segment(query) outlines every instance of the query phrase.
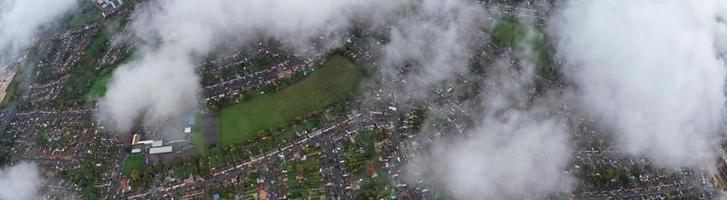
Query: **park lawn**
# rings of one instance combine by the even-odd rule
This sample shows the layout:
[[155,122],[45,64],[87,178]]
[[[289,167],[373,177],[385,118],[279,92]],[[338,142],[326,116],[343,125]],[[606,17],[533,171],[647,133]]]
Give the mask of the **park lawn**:
[[71,74],[72,79],[65,83],[59,95],[60,98],[69,101],[73,101],[77,99],[86,102],[94,101],[105,95],[108,83],[114,70],[121,64],[129,62],[137,57],[136,55],[123,55],[119,62],[106,66],[101,66],[99,70],[95,69],[97,65],[97,59],[103,55],[109,47],[111,38],[116,31],[123,25],[123,20],[118,19],[108,23],[98,36],[93,40],[85,50],[85,54],[75,66]]
[[201,118],[201,117],[197,116],[196,122],[192,128],[191,141],[193,145],[197,151],[198,154],[202,155],[206,155],[208,146],[207,148],[206,142],[202,134],[203,128],[203,122],[200,122]]
[[262,95],[250,101],[225,108],[221,111],[220,122],[220,133],[219,142],[222,146],[249,141],[256,138],[257,133],[262,130],[278,128],[287,124],[297,117],[303,116],[319,110],[352,94],[357,90],[363,74],[350,60],[341,56],[335,56],[330,59],[306,79],[276,93]]
[[128,63],[139,56],[131,55],[133,56],[127,56],[120,61],[116,63],[109,66],[103,67],[98,73],[97,77],[93,77],[93,81],[87,92],[83,95],[82,99],[86,102],[96,101],[97,100],[105,95],[110,81],[116,68],[123,64]]
[[141,171],[142,166],[144,161],[143,158],[142,154],[132,154],[134,155],[129,155],[126,161],[124,162],[123,167],[123,174],[125,175],[129,175],[134,171]]
[[494,27],[491,30],[491,37],[496,44],[524,51],[532,52],[535,57],[533,62],[536,64],[538,72],[542,75],[545,75],[554,73],[554,64],[548,48],[548,43],[544,31],[538,27],[531,27],[514,17],[506,17],[496,23]]
[[92,1],[86,1],[80,7],[77,14],[76,14],[72,17],[68,23],[69,26],[73,27],[77,27],[83,25],[89,24],[97,21],[103,19],[103,16],[101,10],[97,9],[95,9]]
[[18,70],[11,80],[5,91],[5,95],[3,99],[0,100],[0,107],[3,107],[7,105],[16,97],[22,88],[21,88],[24,81],[26,81],[26,77],[24,74],[25,72],[20,69],[18,69]]
[[[95,38],[85,50],[85,54],[75,66],[71,72],[72,79],[64,84],[59,96],[62,99],[70,100],[78,98],[83,98],[90,89],[96,80],[101,77],[100,70],[95,70],[96,62],[96,58],[103,56],[103,54],[108,47],[108,42],[112,34],[106,31],[102,31],[100,35]],[[84,98],[79,100],[85,100]]]
[[491,30],[491,36],[494,42],[499,45],[507,46],[513,48],[518,48],[526,38],[528,34],[528,27],[517,19],[513,17],[506,17],[496,23],[494,27]]
[[111,78],[112,73],[111,72],[105,73],[102,72],[100,77],[96,78],[86,94],[83,96],[84,101],[88,102],[93,101],[104,96],[106,92],[108,83]]

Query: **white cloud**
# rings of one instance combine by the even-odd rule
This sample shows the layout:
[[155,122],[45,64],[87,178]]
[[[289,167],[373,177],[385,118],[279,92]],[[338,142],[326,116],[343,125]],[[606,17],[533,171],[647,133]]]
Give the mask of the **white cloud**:
[[[466,71],[470,53],[469,46],[476,34],[484,34],[480,28],[490,23],[485,8],[473,1],[407,0],[400,1],[368,0],[322,0],[304,1],[282,0],[252,0],[246,1],[224,0],[200,1],[194,0],[152,1],[134,15],[131,27],[135,37],[140,38],[142,58],[120,67],[114,74],[107,94],[101,101],[101,117],[122,130],[130,128],[140,114],[148,124],[177,118],[193,110],[197,102],[199,89],[195,66],[199,59],[223,44],[256,41],[260,36],[273,37],[295,47],[305,47],[310,38],[350,28],[351,20],[370,21],[377,25],[386,24],[390,31],[390,43],[386,44],[381,69],[387,73],[398,69],[402,63],[414,61],[417,69],[405,78],[416,88],[449,79],[454,74]],[[494,110],[481,120],[483,124],[469,136],[454,144],[439,144],[429,159],[420,160],[411,167],[447,163],[432,172],[458,197],[465,198],[483,194],[492,198],[506,197],[521,193],[544,193],[562,190],[566,178],[562,173],[569,154],[566,129],[559,121],[543,114],[540,108],[512,109],[507,105],[489,104]],[[510,85],[508,80],[498,79],[504,88],[493,88],[493,95],[501,91],[500,102],[508,101],[504,96],[524,95],[528,90]],[[515,78],[524,85],[532,85],[532,68]],[[506,115],[496,117],[493,113],[506,111]],[[505,70],[500,77],[509,77],[510,71]]]
[[142,41],[142,59],[121,66],[113,76],[108,92],[101,100],[100,117],[119,130],[129,130],[138,116],[143,115],[146,124],[162,124],[177,121],[194,110],[198,101],[199,83],[195,68],[201,57],[205,56],[216,48],[224,44],[257,41],[261,36],[274,37],[294,46],[306,46],[311,38],[320,34],[343,30],[348,26],[349,20],[347,16],[367,12],[356,8],[367,8],[378,1],[349,0],[345,1],[329,0],[300,1],[284,0],[251,0],[247,1],[225,0],[199,1],[195,0],[177,0],[173,1],[152,1],[135,13],[131,25],[133,35]]
[[24,162],[22,162],[17,165],[8,167],[4,169],[0,169],[0,193],[0,199],[17,200],[35,199],[38,195],[38,191],[42,180],[40,176],[38,166],[35,164]]
[[46,25],[61,17],[69,11],[76,7],[77,0],[0,0],[0,70],[18,57],[28,48],[32,45],[34,37]]
[[485,110],[475,128],[463,135],[449,134],[448,139],[435,142],[431,150],[415,157],[409,169],[410,175],[413,179],[423,175],[434,186],[443,188],[455,199],[506,199],[539,198],[558,192],[569,192],[574,178],[564,172],[570,159],[571,147],[568,128],[563,117],[555,114],[549,106],[560,104],[561,99],[556,96],[546,96],[532,102],[529,92],[534,86],[535,67],[525,59],[520,60],[525,63],[521,69],[510,64],[511,57],[500,58],[494,65],[489,66],[483,102]]
[[568,142],[567,128],[557,120],[536,118],[531,112],[523,111],[510,111],[498,119],[489,117],[483,120],[481,125],[469,135],[458,139],[450,143],[438,142],[430,154],[425,156],[424,160],[418,160],[413,163],[414,170],[425,167],[432,171],[422,171],[436,183],[443,187],[458,199],[507,199],[549,194],[553,192],[567,192],[570,188],[571,178],[563,172],[567,166],[570,156]]
[[398,78],[399,70],[405,63],[413,65],[413,70],[403,77],[408,85],[403,90],[418,96],[426,95],[419,93],[425,88],[432,84],[441,82],[450,78],[455,74],[465,72],[471,55],[470,47],[473,43],[478,44],[485,41],[474,41],[477,35],[485,35],[482,28],[490,22],[485,7],[472,1],[460,0],[445,1],[433,0],[419,1],[416,9],[396,19],[395,25],[391,27],[390,41],[385,47],[382,59],[382,69],[385,73]]
[[558,38],[557,49],[567,60],[565,74],[576,82],[582,105],[614,133],[617,144],[627,152],[637,156],[646,156],[662,167],[705,167],[716,158],[715,144],[721,136],[718,133],[723,114],[725,101],[724,88],[726,71],[723,60],[717,57],[720,38],[717,34],[721,28],[716,19],[718,14],[724,14],[724,2],[716,0],[687,1],[677,0],[656,1],[652,0],[602,0],[580,1],[573,0],[567,2],[562,10],[553,21],[552,29]]
[[[202,1],[190,0],[152,1],[135,13],[131,25],[133,35],[141,41],[142,58],[138,61],[123,65],[113,76],[106,96],[101,99],[100,118],[122,131],[130,129],[139,116],[143,116],[146,124],[156,124],[179,120],[182,115],[190,113],[196,106],[199,91],[198,76],[193,71],[199,60],[221,45],[254,42],[263,37],[273,37],[302,52],[311,46],[310,40],[319,36],[343,31],[350,28],[352,21],[372,21],[376,24],[393,24],[392,43],[387,45],[387,50],[392,56],[384,58],[392,63],[407,59],[418,59],[425,64],[415,80],[438,81],[455,72],[461,72],[466,66],[468,52],[464,48],[469,37],[469,26],[476,25],[477,18],[482,16],[483,9],[472,2],[461,0],[444,2],[435,0],[417,1],[406,0],[393,2],[380,0],[321,0],[307,1],[281,0],[256,0],[246,1],[224,0]],[[399,65],[387,65],[394,68]]]

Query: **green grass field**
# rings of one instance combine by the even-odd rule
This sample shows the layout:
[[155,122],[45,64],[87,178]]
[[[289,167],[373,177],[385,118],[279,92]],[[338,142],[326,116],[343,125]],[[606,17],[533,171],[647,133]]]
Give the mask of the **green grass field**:
[[103,19],[103,16],[100,9],[95,9],[92,1],[85,1],[80,7],[77,14],[76,14],[69,20],[68,25],[72,27],[75,27],[92,23],[97,21]]
[[19,69],[13,77],[5,91],[7,93],[6,94],[3,99],[0,100],[0,107],[3,107],[7,105],[16,97],[22,88],[21,87],[21,86],[25,80],[25,76],[24,74],[25,72],[21,69]]
[[199,116],[201,115],[197,115],[195,121],[196,122],[192,128],[191,141],[193,145],[197,151],[198,154],[202,155],[206,155],[207,153],[208,148],[205,140],[202,134],[204,122],[203,123],[204,118]]
[[334,56],[315,72],[304,80],[274,94],[265,94],[247,102],[227,107],[221,111],[220,122],[220,131],[219,142],[221,146],[250,141],[256,138],[257,133],[261,130],[278,128],[287,124],[297,117],[306,115],[319,110],[348,96],[356,91],[362,78],[362,72],[349,60],[341,56]]
[[143,165],[144,160],[142,154],[132,154],[134,155],[129,155],[126,161],[124,162],[123,167],[123,174],[128,175],[130,175],[132,171],[136,170],[140,171]]
[[86,102],[93,101],[105,95],[107,84],[112,76],[113,70],[121,64],[126,63],[135,58],[133,55],[124,55],[119,62],[110,65],[101,67],[98,71],[95,69],[97,65],[97,59],[103,55],[109,47],[109,42],[114,33],[122,26],[123,20],[115,20],[108,23],[107,25],[85,50],[86,52],[80,61],[76,65],[71,73],[72,78],[64,85],[60,94],[60,98],[69,101],[81,100]]
[[95,80],[89,89],[89,91],[83,96],[83,100],[87,102],[89,102],[97,99],[105,95],[105,93],[107,89],[107,85],[111,77],[112,73],[108,72],[109,73],[101,73],[102,75]]
[[[535,55],[534,61],[540,74],[545,75],[554,73],[554,65],[548,47],[547,39],[542,28],[536,27],[528,27],[528,25],[521,22],[516,17],[506,17],[496,23],[494,27],[491,30],[491,37],[495,43],[515,49],[531,51]],[[522,49],[524,48],[531,48],[529,49]]]
[[523,40],[527,38],[528,32],[528,27],[520,22],[516,18],[512,17],[508,17],[497,22],[491,31],[491,36],[493,40],[496,44],[517,48],[525,44],[522,44]]

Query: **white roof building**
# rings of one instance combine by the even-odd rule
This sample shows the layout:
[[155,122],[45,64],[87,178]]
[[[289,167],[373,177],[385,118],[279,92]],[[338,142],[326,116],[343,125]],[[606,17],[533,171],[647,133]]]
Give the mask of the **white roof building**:
[[152,154],[156,154],[169,153],[173,151],[173,147],[171,146],[163,146],[159,147],[154,147],[149,149],[149,153]]
[[145,140],[141,141],[138,141],[137,144],[140,144],[149,145],[153,144],[154,141],[152,140]]
[[140,135],[138,134],[133,134],[132,139],[132,145],[136,145],[138,143],[140,139]]
[[151,145],[153,147],[159,147],[163,145],[163,141],[161,140],[146,140],[142,141],[138,141],[137,144],[147,145]]

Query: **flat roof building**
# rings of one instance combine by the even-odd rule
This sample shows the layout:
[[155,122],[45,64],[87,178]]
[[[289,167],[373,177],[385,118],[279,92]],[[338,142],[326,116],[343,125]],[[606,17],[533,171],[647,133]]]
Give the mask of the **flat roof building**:
[[152,143],[152,147],[159,147],[163,145],[163,141],[161,140],[154,140]]
[[137,144],[147,145],[151,145],[153,147],[159,147],[163,145],[163,141],[161,140],[146,140],[142,141],[138,141]]
[[142,141],[138,141],[137,144],[140,144],[149,145],[153,144],[154,141],[152,140],[146,140]]
[[169,153],[173,151],[173,147],[171,146],[163,146],[159,147],[154,147],[149,149],[149,153],[152,154],[156,154]]
[[130,144],[135,145],[138,143],[139,143],[140,137],[140,135],[138,134],[133,134],[132,139],[132,143]]

